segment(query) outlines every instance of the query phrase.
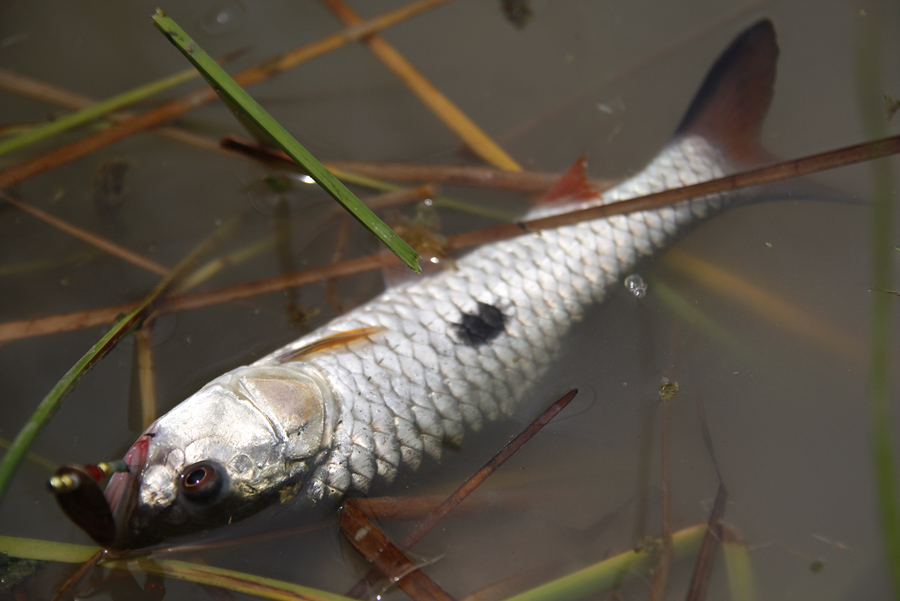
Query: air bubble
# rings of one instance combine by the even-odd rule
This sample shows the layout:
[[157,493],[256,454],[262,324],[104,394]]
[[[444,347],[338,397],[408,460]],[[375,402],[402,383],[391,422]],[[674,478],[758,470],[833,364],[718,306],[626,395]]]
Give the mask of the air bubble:
[[647,292],[647,285],[641,277],[640,275],[632,274],[625,278],[624,283],[625,287],[637,298],[642,298],[646,296]]
[[275,216],[279,214],[279,205],[286,202],[288,215],[294,215],[314,207],[321,208],[324,204],[331,208],[334,204],[325,194],[322,189],[315,185],[315,181],[309,175],[286,172],[266,173],[260,177],[256,171],[251,169],[251,173],[239,173],[242,182],[246,182],[242,189],[250,205],[259,213],[266,216]]
[[242,2],[238,0],[222,0],[217,2],[202,16],[200,24],[201,28],[207,33],[215,35],[226,33],[238,25],[242,19],[246,10]]

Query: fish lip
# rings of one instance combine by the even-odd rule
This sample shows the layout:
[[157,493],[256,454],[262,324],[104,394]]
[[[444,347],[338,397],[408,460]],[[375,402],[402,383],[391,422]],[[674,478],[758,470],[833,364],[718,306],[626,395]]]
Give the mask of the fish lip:
[[147,432],[140,437],[125,455],[124,459],[129,471],[114,474],[108,483],[105,493],[106,500],[112,513],[115,526],[115,540],[113,547],[117,549],[126,549],[134,547],[130,524],[136,506],[141,485],[143,472],[146,466],[149,455],[149,446],[154,434]]

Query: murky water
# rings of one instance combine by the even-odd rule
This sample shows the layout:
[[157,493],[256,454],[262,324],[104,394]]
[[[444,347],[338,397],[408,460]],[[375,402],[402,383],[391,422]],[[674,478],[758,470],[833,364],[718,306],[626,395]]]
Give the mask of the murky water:
[[[866,348],[870,299],[869,210],[865,205],[788,201],[740,209],[705,224],[679,243],[677,250],[711,262],[820,321],[803,334],[792,317],[754,313],[682,273],[669,254],[638,272],[648,289],[641,299],[622,287],[578,331],[546,398],[575,385],[582,391],[575,403],[495,476],[489,488],[512,492],[515,506],[451,519],[415,549],[431,576],[457,598],[528,573],[544,581],[626,549],[659,532],[659,385],[665,377],[679,382],[681,391],[672,408],[670,464],[674,529],[704,521],[716,491],[717,477],[702,438],[696,403],[702,400],[722,477],[731,495],[725,520],[747,538],[759,598],[888,598],[870,462]],[[618,177],[638,170],[669,137],[710,63],[742,28],[764,15],[774,20],[782,50],[775,99],[762,139],[779,156],[799,156],[864,140],[854,70],[854,36],[880,36],[884,94],[900,97],[900,42],[894,34],[900,15],[896,3],[691,3],[533,2],[534,18],[521,32],[502,19],[498,2],[458,1],[389,31],[387,39],[528,169],[558,172],[586,153],[594,176]],[[224,220],[254,207],[250,219],[223,250],[237,249],[275,231],[273,213],[245,191],[263,173],[251,164],[144,133],[15,187],[15,196],[170,267]],[[362,47],[350,46],[252,88],[252,93],[320,158],[455,163],[470,161],[456,139]],[[184,60],[149,23],[156,2],[55,3],[8,2],[0,10],[0,66],[100,98],[185,68]],[[102,253],[6,205],[0,212],[2,267],[32,265],[26,272],[1,275],[0,318],[4,322],[113,305],[142,298],[159,276]],[[331,318],[322,283],[303,288],[299,302],[320,312],[302,326],[291,323],[282,292],[161,318],[152,337],[160,405],[168,409],[220,372],[256,358]],[[128,340],[82,382],[35,445],[35,452],[55,462],[89,462],[119,457],[135,437],[133,343]],[[260,3],[219,0],[163,7],[215,57],[245,46],[248,51],[228,67],[233,72],[336,30],[337,22],[317,2]],[[203,555],[209,563],[343,593],[364,570],[331,525],[313,532],[227,547]],[[0,348],[0,436],[11,439],[46,392],[105,330],[97,327],[6,342]],[[48,472],[30,462],[21,469],[0,513],[0,534],[85,543],[88,539],[62,516],[44,487]],[[472,441],[447,465],[404,483],[401,492],[450,490],[532,416],[522,416],[520,423],[499,426]],[[329,261],[336,230],[311,226],[294,217],[297,269]],[[177,124],[215,138],[241,130],[220,104],[184,116]],[[279,274],[279,259],[271,249],[208,282],[216,287]],[[859,165],[814,178],[857,201],[870,198],[870,169]],[[0,98],[3,123],[40,121],[58,109],[3,91]],[[116,160],[127,163],[120,194],[111,200],[95,193],[98,166]],[[339,296],[349,307],[380,290],[380,275],[365,275],[340,282]],[[508,194],[448,188],[452,196],[521,211],[525,204]],[[674,296],[722,328],[719,335],[677,314]],[[486,220],[442,213],[446,234],[487,224]],[[53,567],[28,583],[37,598],[59,582],[62,571]],[[168,600],[202,595],[194,584],[165,581]],[[690,563],[675,564],[672,598],[682,598]],[[724,564],[719,556],[711,587],[718,598],[728,593]],[[140,574],[136,584],[124,580],[102,585],[109,597],[145,584]],[[640,579],[622,591],[629,598],[645,598],[650,584]],[[355,2],[366,17],[400,2]],[[375,250],[369,236],[353,228],[356,253]],[[406,525],[388,524],[391,534],[401,535]]]

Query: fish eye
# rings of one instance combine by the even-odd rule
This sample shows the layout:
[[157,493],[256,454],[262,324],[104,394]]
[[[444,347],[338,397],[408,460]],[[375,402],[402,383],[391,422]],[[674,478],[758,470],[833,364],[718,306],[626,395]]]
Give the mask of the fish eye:
[[222,488],[222,478],[219,467],[208,461],[203,461],[191,465],[184,469],[180,477],[179,486],[183,494],[191,501],[202,502],[210,501]]

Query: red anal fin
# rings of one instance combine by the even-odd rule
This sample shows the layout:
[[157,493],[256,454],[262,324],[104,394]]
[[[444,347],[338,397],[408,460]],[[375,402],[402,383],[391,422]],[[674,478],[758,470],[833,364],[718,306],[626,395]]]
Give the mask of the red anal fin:
[[385,330],[384,326],[369,326],[336,333],[317,340],[297,349],[284,352],[276,357],[279,362],[284,363],[297,360],[315,353],[353,342],[370,336]]
[[541,201],[542,204],[549,204],[578,202],[601,196],[587,181],[585,171],[587,163],[586,157],[582,156],[574,162],[570,168],[556,181],[544,195]]
[[765,19],[748,28],[727,48],[711,68],[676,132],[676,137],[684,135],[696,135],[704,138],[721,151],[734,163],[749,166],[770,161],[770,155],[759,146],[759,134],[773,95],[778,49],[774,27],[771,21]]

